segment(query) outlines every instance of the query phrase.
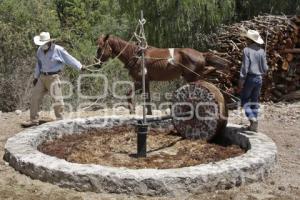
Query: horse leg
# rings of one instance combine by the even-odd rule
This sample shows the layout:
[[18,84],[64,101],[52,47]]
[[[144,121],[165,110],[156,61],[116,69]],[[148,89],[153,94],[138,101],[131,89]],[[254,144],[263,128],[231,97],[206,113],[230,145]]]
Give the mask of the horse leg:
[[133,101],[133,99],[134,95],[132,94],[135,94],[138,89],[139,91],[142,87],[141,83],[139,82],[134,82],[133,88],[132,88],[127,92],[126,97],[127,95],[128,108],[130,112],[130,114],[135,114],[135,105]]
[[193,82],[199,79],[199,77],[197,75],[190,72],[191,73],[186,73],[182,75],[183,77],[188,83]]
[[127,96],[128,107],[130,114],[135,114],[135,106],[133,104],[133,99],[132,95],[134,91],[132,88],[127,92],[126,96]]
[[152,115],[152,108],[150,102],[151,102],[150,87],[150,81],[148,80],[145,81],[145,87],[146,99],[147,107],[146,105],[147,109],[147,115]]

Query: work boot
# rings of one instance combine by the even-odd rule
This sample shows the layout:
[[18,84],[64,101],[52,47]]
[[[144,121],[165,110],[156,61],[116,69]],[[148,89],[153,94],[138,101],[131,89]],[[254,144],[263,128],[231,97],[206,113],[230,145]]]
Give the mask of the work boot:
[[21,124],[22,127],[26,128],[34,126],[38,126],[40,124],[38,123],[40,122],[36,121],[28,120],[30,121],[26,121],[22,123]]
[[44,117],[40,119],[39,120],[39,125],[50,122],[55,121],[57,121],[55,119],[48,117]]
[[250,125],[248,129],[250,131],[257,132],[258,128],[258,121],[256,120],[250,120]]

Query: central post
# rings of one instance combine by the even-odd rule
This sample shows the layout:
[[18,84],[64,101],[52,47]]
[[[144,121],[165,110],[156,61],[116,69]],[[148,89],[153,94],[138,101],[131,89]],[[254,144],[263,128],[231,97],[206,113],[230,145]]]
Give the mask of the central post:
[[146,157],[147,147],[147,139],[148,125],[146,121],[146,100],[145,102],[146,96],[145,89],[145,78],[146,74],[145,65],[145,51],[147,47],[146,36],[145,38],[144,28],[145,20],[143,16],[143,11],[141,11],[141,18],[139,22],[140,24],[140,34],[139,32],[140,40],[140,44],[139,44],[142,51],[142,57],[141,55],[142,62],[141,66],[142,76],[142,82],[143,110],[143,120],[137,124],[136,130],[137,132],[137,157]]

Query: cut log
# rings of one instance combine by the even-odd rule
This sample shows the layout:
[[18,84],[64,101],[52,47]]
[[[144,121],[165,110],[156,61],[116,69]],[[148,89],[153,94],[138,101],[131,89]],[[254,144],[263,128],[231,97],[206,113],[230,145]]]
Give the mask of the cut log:
[[285,94],[288,92],[287,87],[285,84],[278,84],[274,87],[282,93]]
[[293,60],[294,56],[293,54],[289,53],[286,55],[286,59],[289,63]]
[[280,92],[281,91],[274,89],[276,90],[272,90],[272,93],[276,96],[274,97],[280,98],[284,95]]
[[292,49],[285,49],[281,52],[284,53],[289,53],[296,54],[300,54],[300,48],[296,48]]
[[282,69],[286,71],[289,69],[289,62],[286,60],[284,60],[282,65]]
[[283,96],[280,100],[283,101],[291,101],[300,100],[300,90],[296,91],[295,91],[289,94]]
[[206,75],[214,71],[216,71],[216,68],[212,66],[206,66],[205,68],[205,72],[204,70],[203,74]]

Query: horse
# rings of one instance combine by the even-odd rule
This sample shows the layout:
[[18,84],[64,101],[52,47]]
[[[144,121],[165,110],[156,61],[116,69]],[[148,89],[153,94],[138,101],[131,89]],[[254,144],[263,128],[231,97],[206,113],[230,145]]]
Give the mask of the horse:
[[191,48],[176,48],[172,49],[162,48],[158,48],[150,46],[146,49],[142,49],[135,43],[126,41],[118,37],[107,34],[107,35],[100,35],[97,41],[98,45],[96,59],[98,60],[99,68],[110,58],[118,58],[128,70],[130,75],[134,81],[134,88],[129,90],[127,94],[128,106],[131,114],[135,112],[135,111],[132,101],[132,93],[142,89],[142,74],[141,65],[142,63],[141,54],[144,50],[145,66],[145,91],[146,95],[145,95],[147,107],[147,115],[152,115],[152,111],[150,103],[151,99],[150,96],[150,81],[168,81],[176,79],[181,76],[188,82],[193,82],[204,78],[206,70],[208,67],[212,66],[218,69],[228,68],[230,62],[209,52],[200,52]]

